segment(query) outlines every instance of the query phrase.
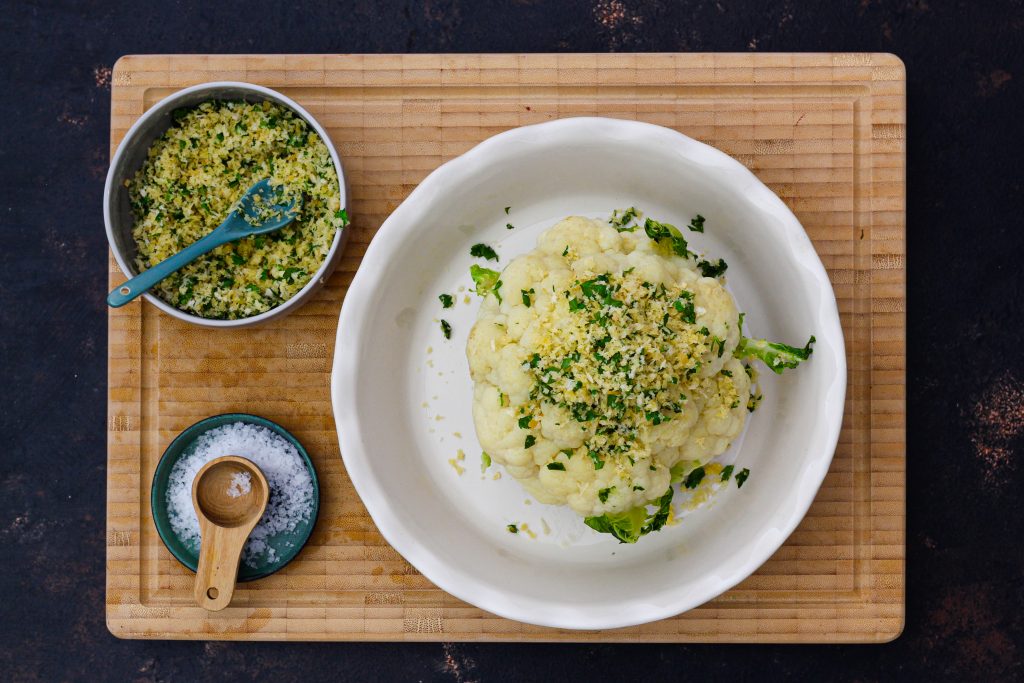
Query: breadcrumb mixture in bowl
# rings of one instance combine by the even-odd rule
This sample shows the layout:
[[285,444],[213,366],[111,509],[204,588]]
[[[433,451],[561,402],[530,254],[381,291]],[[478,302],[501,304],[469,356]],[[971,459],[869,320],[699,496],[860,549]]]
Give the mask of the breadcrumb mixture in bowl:
[[201,318],[232,320],[255,316],[279,306],[302,290],[328,257],[337,232],[346,226],[349,219],[340,199],[338,175],[326,143],[303,119],[284,105],[268,101],[211,101],[173,111],[173,125],[150,146],[146,159],[134,177],[125,181],[135,221],[132,233],[138,251],[133,265],[144,271],[216,229],[236,203],[255,182],[266,178],[297,202],[298,218],[283,229],[226,244],[189,264],[153,288],[153,293],[175,308]]

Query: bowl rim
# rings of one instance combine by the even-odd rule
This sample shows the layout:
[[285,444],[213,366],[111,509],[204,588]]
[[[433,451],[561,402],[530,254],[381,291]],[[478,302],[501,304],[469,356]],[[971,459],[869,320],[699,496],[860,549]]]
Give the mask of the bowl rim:
[[[177,537],[170,525],[166,513],[166,503],[159,502],[158,487],[161,472],[168,464],[172,449],[180,446],[179,457],[197,437],[221,425],[207,426],[214,421],[224,419],[262,426],[273,431],[294,445],[310,473],[313,486],[313,506],[307,532],[300,542],[286,553],[282,553],[284,560],[273,564],[269,568],[243,575],[243,565],[239,569],[238,582],[255,581],[280,571],[297,558],[311,537],[319,518],[320,488],[315,466],[301,442],[284,427],[271,420],[249,413],[223,413],[204,418],[183,429],[165,448],[155,468],[150,488],[150,505],[154,526],[165,547],[179,563],[192,572],[197,572],[198,561],[193,562],[191,557],[183,555],[168,540],[168,534]],[[158,515],[158,509],[164,510],[164,515]]]
[[[767,561],[790,536],[812,504],[833,460],[843,418],[847,380],[845,346],[834,290],[823,265],[802,225],[786,204],[741,163],[721,151],[669,128],[643,122],[599,117],[571,117],[507,130],[490,138],[434,170],[385,221],[372,240],[349,287],[339,318],[332,375],[332,403],[345,470],[384,539],[431,582],[455,597],[499,616],[540,626],[584,630],[627,627],[671,617],[703,604],[740,583]],[[357,375],[365,341],[362,331],[375,303],[371,293],[384,270],[376,267],[414,225],[421,203],[427,202],[466,170],[472,171],[493,163],[503,147],[544,140],[557,141],[568,135],[625,140],[652,139],[683,158],[727,172],[751,204],[779,219],[790,249],[826,294],[820,298],[816,311],[826,333],[820,337],[835,340],[836,377],[827,389],[825,406],[829,411],[817,452],[810,456],[800,479],[805,484],[792,493],[798,498],[788,518],[773,520],[779,532],[769,542],[761,543],[731,575],[721,576],[712,591],[656,604],[633,598],[612,614],[599,617],[565,604],[556,605],[493,590],[493,586],[445,561],[411,531],[402,518],[391,511],[385,489],[369,467],[365,454],[369,452],[358,416]]]
[[[125,133],[111,159],[104,186],[103,199],[103,216],[108,244],[122,273],[130,278],[138,273],[117,247],[114,235],[111,205],[114,185],[125,178],[115,178],[116,171],[132,140],[148,120],[160,115],[179,100],[198,92],[222,88],[231,88],[248,91],[288,107],[309,124],[325,143],[337,173],[340,204],[347,209],[347,184],[343,166],[336,148],[326,130],[307,110],[286,95],[267,87],[240,81],[213,81],[193,85],[173,92],[154,104],[139,117]],[[304,287],[283,303],[257,315],[230,320],[206,318],[182,311],[148,291],[141,296],[167,314],[180,320],[205,327],[228,328],[251,326],[285,314],[298,306],[321,285],[333,268],[347,238],[347,226],[336,231],[331,247],[320,266]]]

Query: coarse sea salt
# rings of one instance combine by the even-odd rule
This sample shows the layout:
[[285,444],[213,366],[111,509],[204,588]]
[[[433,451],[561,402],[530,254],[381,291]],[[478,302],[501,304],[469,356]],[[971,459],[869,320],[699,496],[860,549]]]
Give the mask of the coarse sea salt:
[[[269,485],[269,497],[265,513],[251,534],[243,550],[242,560],[247,566],[255,567],[260,560],[275,562],[278,555],[270,542],[276,534],[293,531],[301,522],[308,521],[312,513],[314,490],[312,478],[304,460],[293,445],[275,432],[262,426],[236,422],[211,429],[198,437],[190,451],[176,462],[170,474],[167,492],[168,517],[173,530],[180,540],[198,551],[200,547],[200,530],[191,495],[193,481],[201,468],[211,460],[228,455],[241,456],[255,463],[263,472]],[[233,477],[228,493],[236,497],[250,492],[251,480],[246,472]]]
[[251,476],[249,472],[236,472],[232,477],[226,492],[229,497],[236,498],[246,495],[251,492]]

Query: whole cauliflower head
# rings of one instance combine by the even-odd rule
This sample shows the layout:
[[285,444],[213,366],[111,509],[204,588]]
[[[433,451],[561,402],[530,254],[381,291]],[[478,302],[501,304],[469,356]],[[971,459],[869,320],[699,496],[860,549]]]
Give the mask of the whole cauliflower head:
[[643,231],[621,232],[606,222],[569,216],[542,234],[534,250],[513,260],[487,291],[466,348],[474,389],[473,417],[480,443],[493,462],[500,464],[541,502],[567,505],[582,516],[621,515],[658,501],[669,492],[673,473],[698,467],[724,452],[744,428],[751,382],[745,367],[732,354],[740,340],[740,321],[735,302],[719,278],[701,276],[694,256],[665,239],[652,239]]

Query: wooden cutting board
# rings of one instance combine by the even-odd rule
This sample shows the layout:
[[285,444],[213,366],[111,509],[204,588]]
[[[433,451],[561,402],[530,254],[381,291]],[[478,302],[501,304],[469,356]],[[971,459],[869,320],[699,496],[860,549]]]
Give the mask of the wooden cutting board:
[[[289,317],[254,330],[208,330],[177,322],[144,302],[109,311],[109,383],[106,613],[109,629],[119,637],[308,640],[739,642],[884,642],[900,634],[904,621],[905,491],[905,69],[896,56],[881,54],[709,54],[493,55],[128,56],[113,71],[111,151],[144,110],[176,89],[204,81],[243,80],[275,88],[301,103],[327,128],[344,162],[350,185],[351,240],[338,270],[316,298]],[[754,575],[726,594],[683,615],[644,626],[601,632],[562,631],[511,622],[462,603],[431,585],[381,538],[347,478],[339,453],[329,396],[329,378],[338,310],[366,247],[383,220],[430,171],[491,135],[518,126],[577,114],[637,119],[668,126],[722,149],[746,165],[791,207],[812,238],[834,284],[848,348],[849,386],[842,434],[831,469],[807,517],[782,548]],[[192,576],[163,548],[153,524],[148,500],[152,474],[163,449],[179,431],[201,418],[224,412],[253,412],[281,423],[306,445],[321,477],[322,511],[310,543],[295,562],[273,577],[239,586],[233,608],[211,615],[191,603]],[[111,258],[110,286],[124,278]]]

